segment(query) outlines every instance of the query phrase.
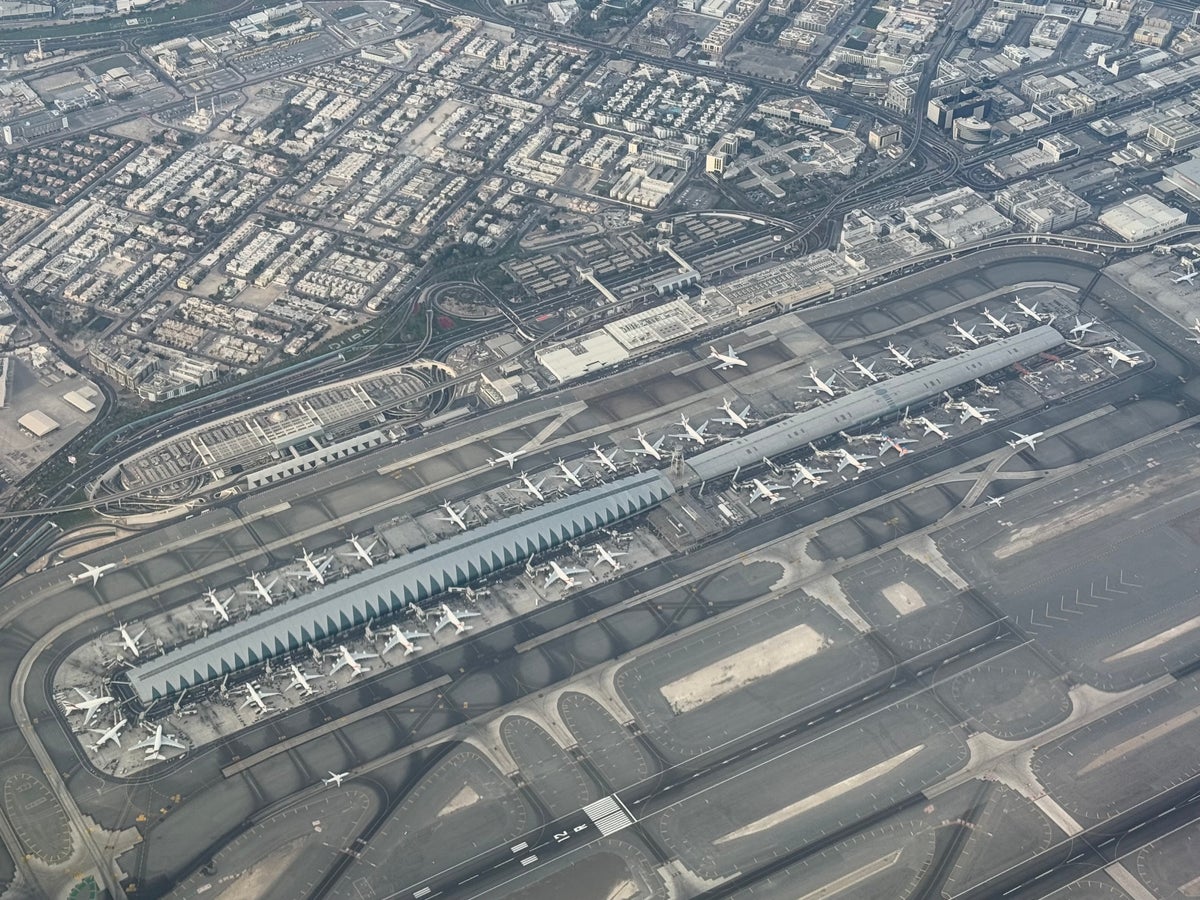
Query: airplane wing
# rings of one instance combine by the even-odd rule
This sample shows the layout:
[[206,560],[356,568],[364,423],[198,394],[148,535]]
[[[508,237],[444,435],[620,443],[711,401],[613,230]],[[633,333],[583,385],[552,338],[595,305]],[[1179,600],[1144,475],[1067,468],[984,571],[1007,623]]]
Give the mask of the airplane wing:
[[173,748],[182,750],[186,749],[186,745],[185,745],[172,736],[163,735],[161,739],[161,744],[164,746],[168,746]]
[[128,749],[132,750],[145,749],[153,748],[156,740],[152,737],[143,740],[133,745]]
[[330,670],[330,675],[334,675],[346,666],[349,662],[343,657],[338,660]]

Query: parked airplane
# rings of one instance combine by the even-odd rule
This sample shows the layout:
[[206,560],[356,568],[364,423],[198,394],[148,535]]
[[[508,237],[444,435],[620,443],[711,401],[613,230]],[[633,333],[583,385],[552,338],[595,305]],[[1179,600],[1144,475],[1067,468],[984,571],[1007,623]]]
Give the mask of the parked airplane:
[[709,358],[719,360],[718,364],[712,368],[719,370],[727,369],[736,366],[745,367],[749,364],[737,354],[732,345],[729,345],[726,353],[722,353],[714,347],[710,346],[710,351]]
[[707,428],[708,422],[706,421],[697,428],[690,425],[689,418],[685,415],[681,414],[680,426],[684,429],[684,434],[674,434],[670,436],[675,439],[692,441],[701,445],[705,445],[705,439],[704,435]]
[[451,503],[448,501],[441,504],[440,507],[447,513],[447,517],[438,517],[439,521],[447,522],[455,525],[462,531],[467,531],[468,527],[463,518],[461,513],[455,510]]
[[331,676],[344,668],[351,668],[351,679],[372,670],[365,668],[360,665],[360,661],[371,658],[377,658],[379,654],[363,652],[352,653],[343,645],[339,645],[337,650],[330,654],[337,656],[338,660],[329,672]]
[[520,450],[509,452],[498,451],[491,447],[493,453],[497,456],[488,459],[489,465],[494,466],[501,463],[507,464],[510,469],[513,469],[516,459],[525,454],[524,451]]
[[316,693],[310,682],[324,676],[318,675],[308,676],[301,671],[296,664],[291,664],[292,680],[287,686],[287,689],[298,688],[304,696],[311,696]]
[[411,641],[419,638],[432,637],[426,632],[405,632],[398,625],[394,624],[390,627],[390,636],[380,652],[381,658],[386,657],[387,653],[398,646],[403,648],[405,657],[422,649]]
[[872,468],[861,461],[864,459],[874,459],[874,456],[866,455],[862,455],[856,456],[843,448],[839,448],[837,455],[839,460],[836,471],[840,472],[847,467],[853,467],[859,473]]
[[623,568],[622,564],[617,561],[617,558],[628,555],[623,551],[609,551],[601,544],[597,544],[593,547],[597,552],[598,562],[607,563],[610,567],[610,571],[615,571]]
[[115,721],[113,727],[106,729],[89,729],[95,734],[99,735],[98,739],[91,745],[91,749],[95,752],[100,750],[103,745],[110,742],[115,744],[118,749],[121,746],[120,741],[121,730],[126,726],[127,720],[122,717],[119,721]]
[[453,626],[457,634],[461,634],[468,630],[472,630],[473,626],[466,625],[462,620],[467,618],[476,617],[481,614],[473,612],[451,610],[449,606],[443,603],[439,606],[442,616],[434,626],[434,635],[447,625]]
[[80,562],[79,564],[85,570],[81,573],[69,575],[72,583],[76,583],[90,578],[94,587],[96,585],[104,573],[117,567],[117,563],[111,563],[98,566],[92,566],[86,563]]
[[120,641],[118,645],[129,651],[135,657],[140,657],[140,649],[139,642],[142,636],[147,632],[145,628],[135,636],[131,636],[125,624],[118,624],[118,630],[120,637]]
[[635,439],[641,444],[641,448],[635,448],[627,452],[648,456],[658,460],[662,460],[662,455],[659,449],[665,439],[665,435],[661,437],[655,442],[652,445],[640,428],[636,430]]
[[335,773],[333,771],[329,771],[330,778],[322,778],[323,784],[327,786],[331,785],[340,787],[343,781],[349,776],[349,772]]
[[973,326],[969,329],[965,329],[957,320],[953,320],[951,326],[955,332],[957,337],[976,347],[980,346],[980,340],[976,337],[974,333],[977,326]]
[[1070,329],[1070,333],[1075,340],[1080,340],[1089,333],[1096,334],[1094,326],[1098,324],[1095,320],[1083,323],[1077,315],[1075,318],[1075,325]]
[[251,580],[253,590],[241,592],[247,595],[256,595],[261,599],[269,606],[273,605],[273,598],[271,591],[279,579],[278,578],[272,579],[269,584],[264,584],[259,573],[251,573]]
[[311,555],[307,549],[302,548],[302,556],[294,561],[304,563],[307,570],[306,576],[309,581],[315,581],[321,585],[325,585],[325,570],[333,560],[332,556],[327,557],[319,561]]
[[1015,327],[1006,324],[1007,314],[1003,314],[998,317],[994,316],[986,307],[981,311],[985,318],[993,328],[1002,332],[1007,335],[1013,334]]
[[364,562],[369,567],[373,567],[375,563],[372,552],[379,543],[379,538],[374,539],[369,545],[365,547],[356,536],[350,536],[349,542],[356,556]]
[[1114,347],[1108,346],[1101,348],[1109,357],[1109,361],[1114,367],[1120,363],[1124,363],[1132,367],[1143,361],[1137,355],[1138,351],[1132,354],[1126,353]]
[[751,502],[760,499],[766,499],[772,505],[784,499],[784,497],[777,492],[783,489],[784,485],[773,485],[764,483],[759,479],[755,478],[750,482],[754,492],[751,498]]
[[1017,297],[1013,299],[1015,304],[1020,313],[1038,323],[1044,322],[1044,316],[1037,312],[1038,303],[1036,302],[1031,306],[1027,306]]
[[952,401],[947,404],[947,408],[960,411],[960,425],[966,423],[969,419],[974,418],[978,420],[980,424],[987,424],[994,421],[988,414],[998,412],[995,408],[975,407],[967,401],[963,400],[961,401]]
[[132,746],[130,750],[145,749],[145,759],[162,760],[166,758],[160,753],[164,746],[186,751],[186,745],[179,741],[175,735],[164,734],[162,725],[158,724],[152,732],[152,736]]
[[896,438],[886,434],[882,434],[879,452],[881,457],[885,456],[888,449],[895,450],[898,456],[902,456],[911,453],[904,445],[918,442],[914,439],[900,438]]
[[564,590],[579,586],[579,582],[573,577],[574,575],[589,574],[587,569],[583,569],[571,567],[565,569],[552,559],[549,563],[549,571],[544,584],[544,588],[548,588],[557,581],[562,583]]
[[204,599],[209,603],[211,611],[225,622],[229,622],[228,606],[232,601],[234,595],[232,595],[224,601],[220,599],[214,590],[210,588],[203,595]]
[[280,696],[279,692],[261,692],[252,681],[245,684],[246,692],[246,698],[240,708],[246,708],[247,706],[254,705],[260,713],[265,713],[273,710],[268,706],[265,701],[266,697]]
[[[834,397],[835,393],[830,383],[820,378],[816,368],[810,366],[810,371],[807,377],[813,381],[813,386],[800,386],[804,389],[825,394],[830,397]],[[831,382],[834,376],[831,375],[829,381]]]
[[925,417],[920,417],[914,421],[924,427],[924,435],[935,434],[942,440],[950,439],[951,434],[945,430],[949,426],[936,423]]
[[1031,434],[1023,434],[1015,431],[1011,432],[1018,439],[1007,441],[1008,445],[1016,451],[1021,445],[1025,445],[1031,450],[1035,449],[1035,444],[1037,439],[1043,436],[1044,432],[1038,432]]
[[990,506],[997,507],[1001,506],[1005,498],[1003,495],[989,498],[985,501],[985,505]]
[[893,357],[894,361],[901,365],[901,366],[910,370],[916,368],[916,363],[909,357],[913,349],[902,351],[890,342],[885,347]]
[[732,408],[729,400],[723,398],[721,409],[726,413],[726,417],[714,419],[719,423],[724,424],[735,425],[743,430],[748,430],[751,426],[748,417],[751,411],[751,405],[746,405],[740,414]]
[[96,711],[114,700],[113,696],[99,696],[93,695],[81,688],[75,687],[75,692],[83,699],[78,702],[64,702],[63,706],[67,713],[80,712],[84,713],[83,725],[85,726],[89,724]]
[[583,468],[581,464],[572,470],[564,460],[560,458],[555,465],[560,469],[560,473],[553,476],[557,479],[569,482],[580,488],[583,486],[578,476],[579,471]]
[[818,487],[828,483],[824,480],[817,476],[821,474],[828,474],[830,470],[815,468],[810,468],[802,464],[796,463],[795,468],[796,474],[793,480],[793,487],[802,481],[807,483],[813,487]]
[[535,484],[530,480],[527,474],[523,473],[519,473],[519,480],[522,485],[514,489],[535,498],[538,502],[545,502],[545,497],[542,488],[546,478],[541,479]]
[[[598,444],[593,444],[590,448],[600,464],[611,472],[617,473],[618,469],[611,454],[607,454],[600,448]],[[612,453],[615,454],[617,447]]]
[[851,363],[855,368],[857,373],[867,379],[872,383],[878,382],[881,377],[874,372],[875,362],[868,364],[863,364],[855,355],[850,358]]
[[1200,269],[1193,269],[1192,271],[1180,275],[1173,279],[1174,284],[1185,283],[1192,284],[1193,280],[1200,274]]

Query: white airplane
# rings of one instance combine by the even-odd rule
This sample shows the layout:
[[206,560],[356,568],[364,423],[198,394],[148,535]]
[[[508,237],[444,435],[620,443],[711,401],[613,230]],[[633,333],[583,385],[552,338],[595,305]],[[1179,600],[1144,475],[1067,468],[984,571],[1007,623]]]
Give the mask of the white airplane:
[[353,654],[343,645],[339,645],[337,650],[332,654],[339,658],[330,671],[331,676],[344,668],[351,668],[351,679],[372,670],[365,668],[360,665],[360,661],[371,658],[377,658],[379,654],[363,652]]
[[1182,274],[1173,279],[1174,284],[1186,283],[1191,284],[1196,277],[1200,274],[1200,269],[1193,269],[1193,271]]
[[618,469],[611,454],[606,454],[597,444],[593,444],[590,449],[596,457],[600,464],[611,472],[617,473]]
[[872,468],[861,461],[864,459],[874,459],[874,456],[866,455],[856,456],[843,448],[839,448],[837,454],[839,461],[837,467],[838,473],[848,466],[854,468],[859,473]]
[[83,699],[78,702],[64,702],[63,706],[68,714],[75,712],[84,712],[83,726],[87,726],[98,709],[114,701],[113,696],[96,696],[76,686],[75,691]]
[[748,430],[751,426],[748,417],[751,411],[751,406],[747,405],[740,414],[732,408],[729,400],[723,398],[721,409],[726,413],[726,417],[714,419],[721,424],[735,425],[743,430]]
[[995,329],[1009,335],[1013,333],[1015,329],[1006,323],[1007,314],[1003,314],[999,317],[994,316],[986,307],[982,311],[982,313],[989,324]]
[[549,563],[550,569],[543,588],[549,588],[554,582],[558,581],[562,583],[564,590],[579,586],[579,582],[573,577],[574,575],[589,574],[587,569],[571,568],[564,568],[552,559]]
[[1011,432],[1018,439],[1007,441],[1007,444],[1014,450],[1018,449],[1020,446],[1025,445],[1031,450],[1035,449],[1035,444],[1037,439],[1043,436],[1044,432],[1038,432],[1031,434],[1024,434],[1015,431]]
[[751,482],[751,486],[754,492],[751,498],[751,502],[760,499],[766,499],[772,505],[784,499],[784,497],[776,491],[783,489],[783,485],[769,485],[754,477]]
[[273,599],[271,591],[279,579],[277,578],[271,580],[269,584],[264,584],[261,577],[258,573],[252,573],[251,578],[252,590],[241,592],[244,594],[257,596],[261,599],[269,606],[273,605]]
[[204,599],[209,603],[211,611],[225,622],[230,622],[228,607],[235,595],[232,595],[224,601],[220,599],[214,590],[210,588],[203,595]]
[[728,345],[727,353],[722,353],[714,347],[710,346],[710,351],[709,358],[719,360],[718,364],[712,368],[716,370],[722,370],[737,366],[745,367],[749,364],[739,356],[731,345]]
[[462,531],[467,531],[468,527],[463,518],[461,513],[455,510],[451,503],[448,501],[441,504],[440,507],[447,513],[447,517],[438,517],[439,521],[447,522],[455,525]]
[[560,458],[555,464],[561,472],[552,476],[557,479],[569,482],[577,487],[583,488],[583,486],[578,476],[579,471],[582,469],[582,465],[578,466],[573,470],[566,464],[565,460]]
[[186,751],[186,746],[173,735],[164,734],[162,725],[158,724],[153,731],[152,736],[132,746],[130,750],[145,749],[145,759],[162,760],[166,758],[160,753],[164,746]]
[[474,628],[465,624],[462,620],[468,618],[479,616],[479,613],[452,610],[444,603],[439,606],[442,616],[435,625],[433,634],[435,634],[447,625],[453,626],[458,635]]
[[986,506],[1000,507],[1004,501],[1005,497],[1003,496],[989,497],[985,502]]
[[270,711],[274,708],[268,706],[264,700],[268,697],[280,696],[278,692],[261,692],[252,681],[245,684],[246,692],[246,698],[240,708],[246,708],[247,706],[254,705],[260,713],[265,713]]
[[1190,330],[1196,333],[1197,337],[1188,338],[1190,342],[1200,344],[1200,318],[1195,318],[1194,323],[1190,328]]
[[850,361],[855,368],[858,374],[867,379],[872,383],[877,383],[881,377],[874,372],[875,362],[868,364],[864,364],[855,356],[851,356]]
[[[810,367],[810,371],[807,377],[813,381],[813,386],[802,386],[803,389],[817,392],[825,394],[830,397],[834,397],[835,393],[830,383],[820,378],[816,367]],[[829,381],[833,380],[832,374]]]
[[705,439],[704,435],[707,428],[708,422],[706,421],[697,428],[690,425],[689,418],[685,415],[681,414],[680,426],[684,429],[684,434],[670,435],[675,439],[692,441],[701,445],[705,445]]
[[924,427],[924,435],[935,434],[942,440],[946,440],[950,438],[951,434],[945,430],[948,426],[933,422],[926,417],[922,417],[915,420],[915,422]]
[[622,564],[618,562],[618,558],[628,555],[623,551],[610,552],[602,544],[598,544],[593,547],[597,552],[597,560],[601,563],[607,563],[610,567],[610,571],[616,571],[623,568]]
[[1043,315],[1037,312],[1038,303],[1036,302],[1031,306],[1026,305],[1016,296],[1014,302],[1019,312],[1023,315],[1033,320],[1034,322],[1041,323],[1044,319]]
[[146,629],[144,629],[136,635],[131,636],[126,625],[119,623],[118,628],[120,639],[118,646],[122,646],[136,657],[140,657],[140,649],[139,642],[142,636],[146,633]]
[[907,351],[902,351],[889,341],[885,348],[893,357],[894,361],[901,365],[901,366],[910,370],[916,368],[916,364],[910,357],[912,350],[910,347]]
[[828,474],[830,470],[815,468],[810,468],[802,464],[797,463],[795,466],[796,475],[793,480],[793,487],[803,481],[813,487],[818,487],[828,483],[818,476],[821,474]]
[[375,563],[372,552],[379,543],[378,537],[367,546],[364,546],[356,536],[350,536],[349,542],[354,552],[354,555],[361,559],[369,567],[373,567]]
[[343,781],[349,776],[349,772],[335,773],[333,771],[329,771],[330,778],[322,778],[323,784],[327,786],[331,785],[340,787]]
[[1080,340],[1089,333],[1094,334],[1096,333],[1094,326],[1098,324],[1095,320],[1083,323],[1077,315],[1075,318],[1075,325],[1070,329],[1070,333],[1076,341]]
[[390,629],[390,636],[380,652],[381,658],[386,657],[387,653],[398,646],[403,648],[405,657],[422,649],[417,645],[412,640],[432,636],[423,632],[405,632],[398,625],[393,624]]
[[323,676],[318,675],[310,676],[304,674],[296,665],[292,663],[291,668],[293,678],[291,682],[287,685],[287,689],[298,688],[304,696],[311,696],[316,693],[310,682]]
[[655,442],[652,445],[639,427],[636,432],[635,439],[641,444],[641,448],[635,448],[627,452],[651,457],[656,460],[662,460],[662,455],[659,449],[665,439],[665,435],[661,437]]
[[960,425],[966,423],[969,419],[974,418],[978,420],[980,424],[987,424],[994,421],[988,414],[998,412],[995,408],[976,407],[964,400],[954,402],[947,407],[950,409],[960,410]]
[[524,473],[519,473],[519,479],[523,486],[517,487],[514,489],[532,497],[541,502],[545,502],[545,496],[541,489],[545,481],[545,477],[535,484],[529,479],[528,475]]
[[81,573],[69,575],[72,583],[76,583],[90,578],[94,587],[96,585],[104,573],[117,567],[117,563],[111,563],[98,566],[92,566],[86,563],[80,562],[79,564],[85,570]]
[[524,451],[520,450],[509,452],[498,451],[493,448],[490,448],[496,456],[488,459],[489,465],[494,466],[501,463],[507,464],[510,469],[513,469],[516,459],[525,454]]
[[321,585],[325,585],[325,569],[333,560],[332,556],[327,557],[319,562],[313,557],[307,549],[303,549],[302,556],[296,559],[296,562],[303,562],[307,570],[307,577],[309,581],[315,581]]
[[1114,367],[1120,363],[1124,363],[1132,367],[1143,361],[1135,354],[1129,354],[1114,347],[1108,346],[1101,348],[1109,357],[1109,361]]
[[980,340],[975,336],[974,332],[977,326],[973,326],[969,329],[965,329],[957,320],[953,320],[951,326],[954,330],[957,337],[976,347],[980,346]]
[[912,452],[903,445],[916,443],[915,439],[900,438],[896,438],[886,434],[881,435],[880,454],[881,457],[885,455],[889,449],[895,450],[898,456],[906,455]]
[[99,751],[103,745],[110,742],[116,745],[117,749],[121,747],[120,740],[121,730],[126,726],[127,720],[122,717],[119,721],[115,721],[113,727],[106,729],[90,729],[92,733],[99,735],[98,739],[91,745],[91,749],[95,752]]

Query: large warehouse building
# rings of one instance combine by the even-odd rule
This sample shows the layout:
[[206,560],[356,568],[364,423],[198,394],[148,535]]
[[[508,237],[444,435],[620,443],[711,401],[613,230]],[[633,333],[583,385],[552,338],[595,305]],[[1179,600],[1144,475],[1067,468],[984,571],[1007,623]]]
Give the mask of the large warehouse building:
[[[408,603],[429,607],[448,588],[459,587],[589,533],[651,509],[678,490],[664,471],[651,471],[628,476],[470,530],[320,588],[300,599],[262,612],[131,668],[127,677],[137,697],[145,704],[287,655],[382,617],[402,612]],[[763,457],[787,454],[832,435],[921,404],[949,390],[1060,345],[1064,339],[1055,328],[1043,325],[847,394],[698,454],[689,460],[682,479],[685,484],[716,478],[759,464]]]

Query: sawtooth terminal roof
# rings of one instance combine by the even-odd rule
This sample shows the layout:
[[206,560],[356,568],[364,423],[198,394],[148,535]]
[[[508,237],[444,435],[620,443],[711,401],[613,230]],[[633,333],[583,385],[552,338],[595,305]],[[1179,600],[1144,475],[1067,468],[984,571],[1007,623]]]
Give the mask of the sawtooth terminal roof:
[[132,667],[126,675],[136,695],[145,704],[284,655],[405,608],[407,602],[422,606],[449,588],[463,585],[575,538],[647,510],[672,495],[676,489],[663,472],[649,471],[616,480],[477,527],[326,585],[301,598],[263,611]]
[[1052,326],[1040,325],[1016,335],[1005,337],[946,359],[940,360],[830,400],[813,409],[798,413],[772,425],[745,434],[691,457],[686,463],[698,480],[708,480],[732,473],[738,468],[757,465],[765,458],[792,452],[818,440],[916,405],[962,384],[995,372],[1064,343],[1062,335]]

